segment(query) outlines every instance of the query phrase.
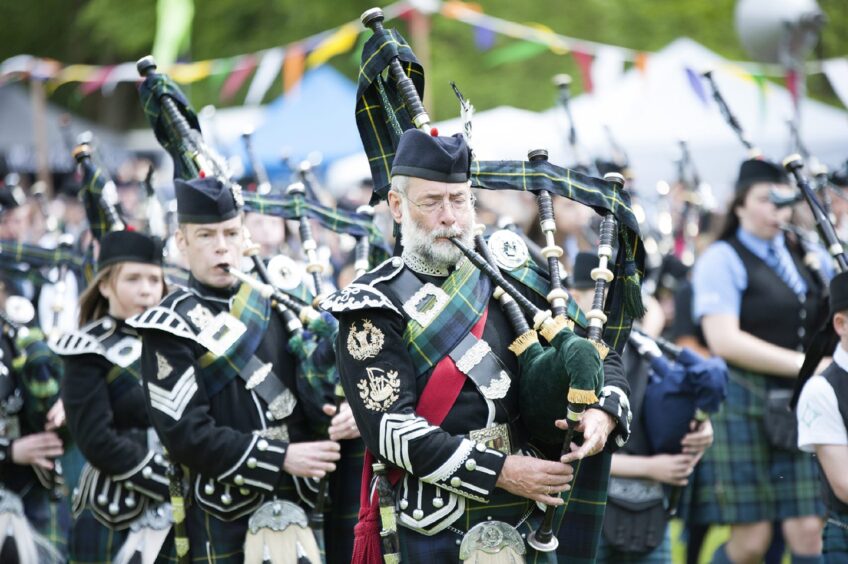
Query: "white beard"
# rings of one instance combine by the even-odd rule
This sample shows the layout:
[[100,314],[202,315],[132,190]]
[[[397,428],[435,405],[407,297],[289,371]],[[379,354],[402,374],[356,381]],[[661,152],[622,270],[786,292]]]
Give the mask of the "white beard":
[[[411,216],[408,204],[405,199],[402,203],[403,209],[403,218],[401,222],[401,242],[405,250],[415,254],[434,268],[443,269],[455,266],[463,256],[461,251],[449,241],[435,241],[442,237],[458,237],[467,247],[474,248],[473,231],[469,228],[465,233],[457,224],[450,228],[442,228],[431,231],[422,228]],[[470,225],[474,225],[476,214],[472,208]]]

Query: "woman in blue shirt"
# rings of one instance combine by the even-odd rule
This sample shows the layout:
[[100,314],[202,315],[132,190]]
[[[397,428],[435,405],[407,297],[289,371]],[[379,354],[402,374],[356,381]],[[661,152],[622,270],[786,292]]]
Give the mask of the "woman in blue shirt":
[[791,209],[774,206],[773,195],[789,190],[787,174],[777,164],[754,159],[742,162],[734,198],[728,210],[726,226],[720,236],[696,262],[693,273],[693,312],[713,353],[725,359],[730,369],[728,396],[721,412],[713,420],[715,442],[699,468],[691,520],[700,523],[724,523],[732,525],[730,540],[713,554],[713,562],[760,562],[770,545],[773,522],[783,522],[782,530],[792,554],[792,562],[820,562],[823,507],[819,495],[813,458],[798,451],[791,418],[781,419],[803,359],[803,350],[816,326],[822,307],[822,279],[828,279],[833,268],[827,260],[820,261],[824,273],[817,273],[805,264],[802,251],[785,238],[781,227],[790,220]]

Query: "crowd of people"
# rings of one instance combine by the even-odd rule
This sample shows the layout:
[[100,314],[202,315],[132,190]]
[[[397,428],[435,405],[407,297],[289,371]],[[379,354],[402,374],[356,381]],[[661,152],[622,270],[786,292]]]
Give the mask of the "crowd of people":
[[[28,176],[6,175],[0,198],[0,562],[33,562],[658,562],[672,562],[670,519],[682,519],[689,561],[736,562],[848,562],[848,385],[848,282],[841,245],[818,241],[815,221],[785,168],[761,156],[743,160],[726,209],[705,209],[698,187],[682,176],[662,201],[672,230],[646,219],[658,212],[625,162],[598,161],[574,167],[576,182],[624,203],[625,213],[644,219],[632,239],[606,202],[515,190],[485,190],[473,184],[473,153],[466,137],[413,128],[398,134],[387,187],[364,185],[335,200],[300,170],[307,187],[270,186],[270,195],[257,192],[256,179],[233,180],[213,171],[174,179],[174,202],[160,201],[143,188],[139,162],[121,171],[115,199],[91,190],[93,178],[66,182],[52,200]],[[839,237],[848,229],[845,171],[818,177],[820,198]],[[708,555],[701,550],[706,531],[716,525],[730,526],[727,541]],[[265,196],[313,210],[286,216],[255,204]],[[330,228],[352,218],[372,226],[355,237]],[[374,219],[360,212],[371,201]]]

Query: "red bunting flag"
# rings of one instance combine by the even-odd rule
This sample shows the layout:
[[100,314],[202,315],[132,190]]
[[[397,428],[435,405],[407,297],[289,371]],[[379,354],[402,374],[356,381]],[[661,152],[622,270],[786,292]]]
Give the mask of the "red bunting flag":
[[789,91],[794,105],[797,109],[799,102],[799,76],[796,70],[790,69],[786,71],[785,80],[786,87]]
[[236,64],[232,71],[226,79],[222,87],[220,94],[220,100],[224,103],[231,101],[236,94],[241,88],[256,66],[256,55],[249,54],[242,57]]
[[578,50],[572,48],[572,55],[580,70],[581,77],[584,91],[590,94],[593,90],[592,75],[591,71],[594,58],[592,54]]
[[115,67],[115,65],[98,67],[97,69],[88,80],[82,83],[79,87],[79,91],[83,96],[87,96],[99,89],[105,84],[109,76]]

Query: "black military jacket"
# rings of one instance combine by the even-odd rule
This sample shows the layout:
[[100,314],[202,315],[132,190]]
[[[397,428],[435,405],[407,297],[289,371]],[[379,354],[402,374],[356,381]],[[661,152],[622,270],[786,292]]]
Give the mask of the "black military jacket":
[[[471,378],[467,378],[454,405],[440,426],[433,426],[414,411],[418,401],[433,372],[429,371],[417,377],[403,338],[407,323],[404,304],[397,301],[390,285],[406,267],[401,257],[394,257],[322,302],[322,307],[338,316],[340,323],[336,354],[340,377],[366,446],[380,459],[406,471],[409,475],[399,486],[399,520],[405,526],[429,535],[445,529],[463,515],[466,498],[489,503],[506,457],[503,453],[469,439],[468,433],[494,424],[509,423],[513,453],[527,448],[526,432],[521,424],[518,405],[519,373],[516,356],[507,349],[516,336],[497,300],[490,298],[486,323],[482,336],[513,380],[504,397],[495,401],[485,399]],[[621,422],[609,444],[623,444],[629,431],[627,392],[629,388],[618,356],[613,349],[605,361],[605,386],[603,405],[596,405]],[[422,286],[429,282],[439,286],[445,278],[415,273]],[[528,297],[544,307],[548,304],[525,288]]]
[[168,295],[160,305],[128,321],[138,328],[143,337],[142,371],[152,422],[171,458],[191,470],[191,494],[202,509],[225,521],[230,521],[251,513],[271,494],[281,498],[295,500],[302,489],[315,484],[294,478],[282,470],[289,443],[313,439],[306,427],[303,403],[298,398],[294,356],[286,349],[289,336],[279,316],[272,313],[267,330],[255,354],[262,363],[271,363],[273,372],[267,377],[277,377],[298,401],[284,417],[280,418],[269,410],[269,405],[237,376],[213,394],[206,392],[210,384],[199,361],[207,351],[193,336],[202,330],[205,320],[229,309],[239,286],[224,291],[204,286],[192,278],[188,288],[181,288]]
[[149,421],[139,371],[142,344],[137,332],[122,321],[106,316],[60,338],[50,346],[65,361],[65,378],[62,391],[69,431],[87,462],[74,495],[74,511],[78,512],[88,506],[99,520],[108,526],[122,528],[140,515],[150,502],[161,503],[168,498],[167,464]]

